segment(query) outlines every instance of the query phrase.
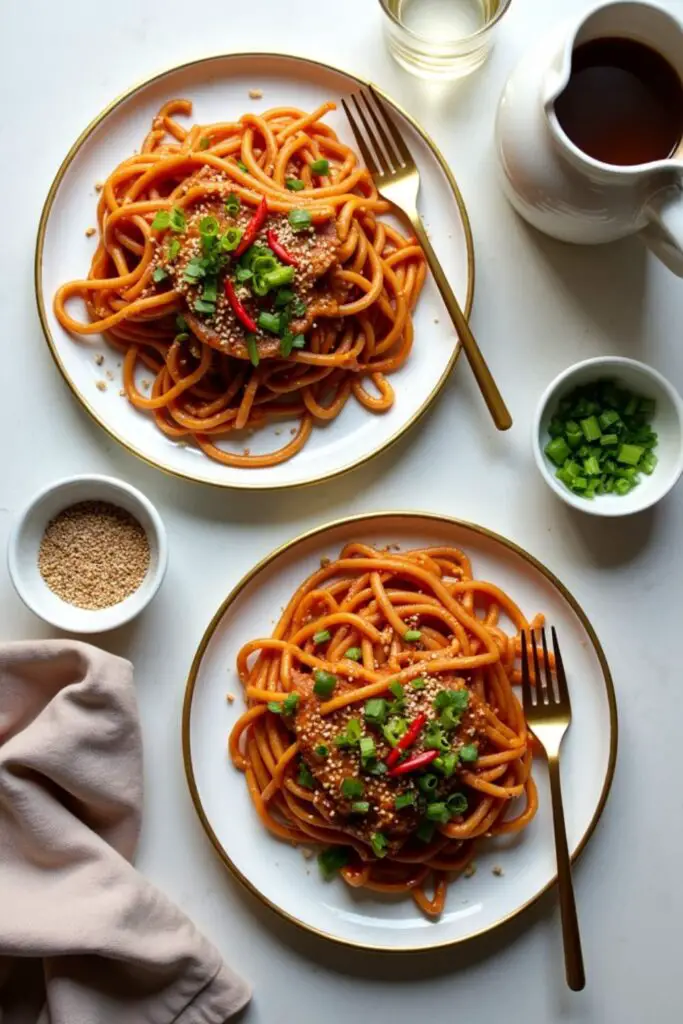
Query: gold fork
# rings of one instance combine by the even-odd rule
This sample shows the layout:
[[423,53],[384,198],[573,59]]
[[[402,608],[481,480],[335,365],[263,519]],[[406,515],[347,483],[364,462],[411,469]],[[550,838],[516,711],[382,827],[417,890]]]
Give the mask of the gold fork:
[[508,430],[513,423],[510,414],[430,242],[417,208],[417,200],[420,184],[419,172],[403,139],[374,88],[369,85],[369,91],[361,90],[350,97],[354,104],[357,116],[352,113],[349,104],[342,98],[342,104],[367,167],[379,192],[396,210],[409,220],[421,245],[430,268],[495,424],[499,430]]
[[554,680],[549,660],[545,628],[541,630],[544,673],[540,670],[537,643],[532,629],[530,634],[533,663],[533,678],[530,674],[527,634],[522,630],[521,639],[523,708],[527,723],[545,752],[548,763],[552,802],[560,903],[567,983],[572,990],[579,991],[586,986],[578,922],[571,873],[571,865],[567,842],[561,791],[559,755],[562,739],[571,721],[571,708],[566,676],[555,629],[551,628],[555,662]]

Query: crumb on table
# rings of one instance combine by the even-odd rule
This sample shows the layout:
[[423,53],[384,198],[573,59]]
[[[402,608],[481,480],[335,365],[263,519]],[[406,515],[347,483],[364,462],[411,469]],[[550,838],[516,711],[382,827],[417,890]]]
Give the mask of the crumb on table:
[[94,236],[96,232],[95,228],[91,226],[92,227],[88,227],[85,231],[85,236],[89,238],[90,237]]
[[97,181],[94,186],[96,192],[101,192],[105,184],[101,181]]
[[103,380],[99,380],[96,382],[96,386],[98,390],[103,392],[107,390],[107,383]]
[[100,353],[95,356],[95,361],[98,366],[101,366],[104,362],[104,355]]
[[263,91],[257,87],[250,89],[248,94],[250,98],[255,99],[259,99],[263,97]]
[[492,872],[495,876],[500,877],[504,875],[504,871],[502,867],[498,865],[497,865],[492,868]]
[[467,866],[464,871],[464,877],[469,878],[473,876],[476,872],[477,868],[475,862],[470,862]]
[[227,692],[226,695],[226,699],[229,704],[230,704],[234,703],[235,699],[235,694],[231,692]]

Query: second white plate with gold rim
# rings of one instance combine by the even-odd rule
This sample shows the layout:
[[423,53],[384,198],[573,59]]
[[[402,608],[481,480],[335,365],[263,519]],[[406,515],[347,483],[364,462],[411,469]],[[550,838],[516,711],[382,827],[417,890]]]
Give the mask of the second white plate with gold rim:
[[[580,606],[548,569],[519,547],[482,527],[421,513],[380,513],[351,518],[314,530],[271,554],[237,585],[209,624],[194,660],[187,685],[183,715],[183,756],[192,798],[206,832],[227,867],[254,894],[282,916],[305,929],[341,943],[370,949],[397,952],[430,949],[457,943],[489,931],[528,908],[555,880],[556,872],[550,797],[545,763],[537,759],[533,773],[539,788],[540,811],[520,836],[481,842],[476,856],[477,870],[471,878],[461,878],[449,887],[445,911],[437,922],[426,920],[410,898],[392,899],[347,887],[340,879],[328,884],[321,879],[314,860],[305,860],[299,850],[267,834],[252,806],[242,773],[233,768],[226,751],[229,732],[245,706],[235,668],[236,654],[247,640],[270,634],[280,611],[306,576],[318,568],[322,557],[334,557],[345,543],[353,539],[379,546],[396,543],[402,548],[449,543],[462,548],[471,556],[475,577],[492,581],[508,592],[529,618],[541,610],[557,629],[570,686],[573,720],[562,750],[562,780],[569,848],[576,856],[591,836],[607,798],[615,766],[617,739],[616,703],[609,669],[597,637]],[[237,695],[233,703],[225,701],[228,691]]]
[[[261,111],[280,104],[312,109],[328,99],[338,101],[363,84],[358,78],[314,61],[272,54],[234,54],[207,58],[167,71],[136,87],[114,103],[89,126],[66,157],[47,198],[40,224],[36,255],[36,286],[40,317],[49,347],[65,380],[82,405],[111,436],[148,463],[180,477],[221,486],[254,489],[292,487],[333,477],[365,462],[392,444],[425,412],[445,382],[458,354],[458,341],[433,282],[428,278],[414,315],[416,341],[407,364],[390,378],[397,397],[390,411],[376,416],[351,401],[333,422],[316,427],[305,448],[290,461],[266,468],[226,467],[211,460],[198,449],[171,440],[157,429],[152,417],[133,408],[121,394],[121,361],[99,336],[75,339],[60,326],[52,310],[52,297],[61,283],[86,276],[96,240],[85,233],[96,221],[96,182],[104,180],[120,161],[138,149],[158,109],[169,98],[183,96],[193,101],[193,120],[202,123],[233,119],[250,110]],[[468,314],[472,304],[474,264],[471,234],[463,201],[445,161],[427,135],[392,102],[393,112],[420,169],[422,184],[420,205],[436,250],[458,298]],[[221,441],[220,445],[240,453],[247,444],[254,455],[278,449],[294,424],[280,421],[233,442]],[[356,150],[354,140],[341,108],[325,119]],[[74,315],[84,316],[84,308],[73,302]],[[249,91],[257,87],[264,95],[250,99]]]

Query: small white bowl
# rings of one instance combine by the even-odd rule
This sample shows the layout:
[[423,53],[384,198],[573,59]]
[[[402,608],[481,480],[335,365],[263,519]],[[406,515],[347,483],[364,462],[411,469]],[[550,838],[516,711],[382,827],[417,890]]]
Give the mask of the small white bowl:
[[[550,487],[566,503],[591,515],[615,517],[633,514],[652,506],[668,493],[677,482],[683,470],[683,401],[673,386],[657,371],[643,363],[623,357],[598,357],[574,364],[554,379],[541,396],[532,426],[532,443],[535,460],[541,474]],[[580,497],[569,490],[555,475],[557,468],[545,454],[544,449],[549,439],[548,425],[562,398],[578,386],[599,379],[613,379],[638,396],[655,399],[656,409],[651,428],[658,434],[658,444],[654,451],[659,462],[651,475],[641,474],[638,485],[625,495],[597,495],[591,500]]]
[[[28,608],[47,622],[60,629],[74,633],[98,633],[116,628],[131,620],[142,611],[155,595],[163,579],[167,564],[167,539],[163,521],[150,501],[139,491],[120,480],[100,475],[83,475],[65,479],[49,486],[36,495],[15,523],[10,536],[8,548],[8,568],[15,589]],[[82,501],[106,501],[129,512],[145,530],[150,548],[150,564],[145,578],[136,591],[120,602],[107,608],[92,610],[80,608],[63,601],[48,586],[38,569],[38,556],[41,541],[48,523],[65,508]]]

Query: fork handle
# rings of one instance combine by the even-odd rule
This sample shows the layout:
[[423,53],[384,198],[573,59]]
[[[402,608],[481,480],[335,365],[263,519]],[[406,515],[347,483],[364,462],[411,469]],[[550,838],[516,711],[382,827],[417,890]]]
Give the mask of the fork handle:
[[512,427],[512,418],[481,351],[469,327],[467,320],[449,283],[428,237],[419,213],[415,210],[409,216],[432,273],[467,357],[482,394],[497,428],[502,431]]
[[568,848],[561,790],[559,756],[549,757],[548,763],[552,803],[558,877],[559,898],[562,924],[566,979],[569,987],[576,992],[585,988],[585,975],[571,871],[571,865]]

